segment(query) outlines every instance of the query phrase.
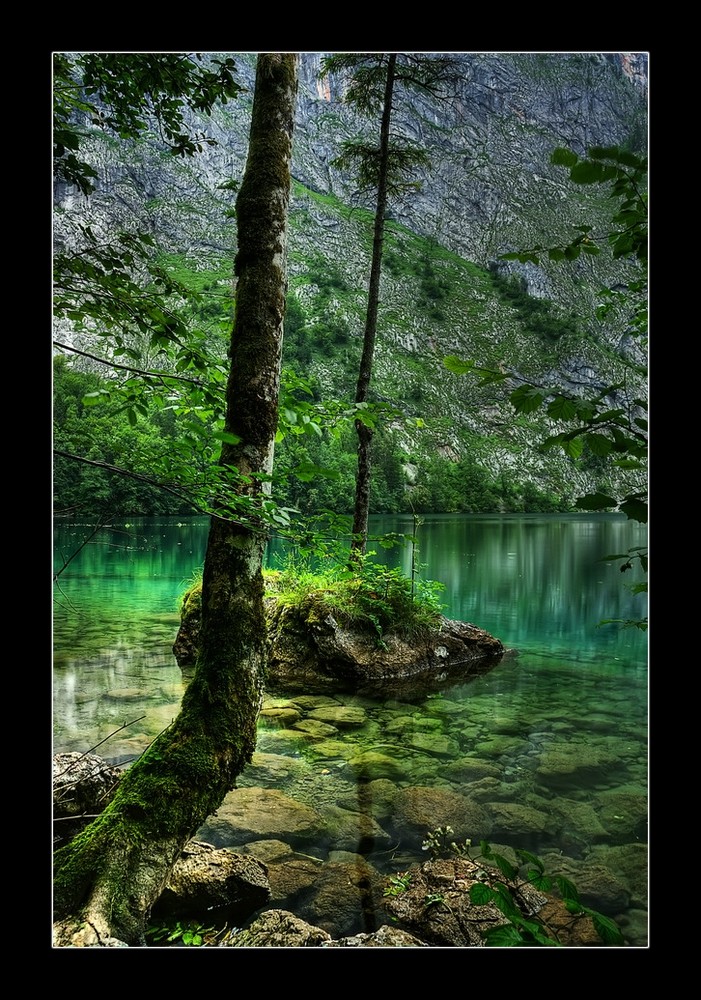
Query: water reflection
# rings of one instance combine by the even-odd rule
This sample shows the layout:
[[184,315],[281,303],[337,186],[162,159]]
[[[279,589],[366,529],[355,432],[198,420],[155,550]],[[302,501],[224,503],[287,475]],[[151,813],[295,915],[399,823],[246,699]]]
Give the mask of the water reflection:
[[[381,832],[367,858],[386,871],[420,856],[421,833],[394,818],[393,807],[379,799],[391,785],[398,804],[411,789],[425,787],[468,798],[489,817],[489,835],[497,842],[567,855],[579,864],[605,863],[625,887],[625,906],[611,912],[630,922],[629,943],[644,943],[646,808],[647,778],[647,646],[644,632],[596,626],[602,618],[637,618],[645,614],[644,599],[626,588],[638,578],[600,560],[602,556],[645,543],[642,528],[617,517],[439,517],[426,518],[418,533],[423,576],[444,582],[447,614],[484,628],[521,653],[484,675],[431,696],[366,698],[355,694],[335,699],[336,706],[361,710],[361,721],[346,729],[314,716],[320,709],[294,694],[274,693],[298,721],[283,724],[262,717],[256,759],[240,785],[273,788],[321,813],[324,831],[370,801]],[[133,525],[108,528],[83,549],[59,580],[54,608],[54,750],[88,750],[120,729],[99,751],[114,762],[134,759],[177,714],[185,682],[172,654],[182,590],[203,561],[207,520],[144,519]],[[55,536],[59,566],[90,529],[58,524]],[[411,574],[411,549],[378,550],[378,558]],[[372,531],[412,532],[412,518],[373,518]],[[303,853],[325,859],[330,846],[327,835],[297,846]],[[401,846],[387,854],[387,842]]]

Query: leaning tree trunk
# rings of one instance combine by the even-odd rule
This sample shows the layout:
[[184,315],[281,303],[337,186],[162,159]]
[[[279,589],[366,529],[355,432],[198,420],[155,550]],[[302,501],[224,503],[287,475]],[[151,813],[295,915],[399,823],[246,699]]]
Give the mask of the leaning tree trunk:
[[[389,54],[381,126],[378,188],[374,225],[372,258],[363,346],[355,399],[356,403],[367,402],[372,372],[377,326],[384,231],[384,219],[387,203],[387,179],[389,156],[389,135],[396,62],[396,54]],[[358,438],[356,483],[351,549],[351,564],[364,554],[367,546],[371,475],[371,444],[374,431],[360,420],[356,420],[355,425]]]
[[178,717],[123,776],[115,797],[104,813],[73,841],[55,853],[55,943],[59,946],[102,945],[115,938],[132,945],[144,944],[145,921],[185,843],[219,805],[254,752],[265,656],[262,565],[266,536],[261,519],[255,520],[265,488],[255,474],[271,473],[278,412],[279,380],[286,284],[286,250],[292,140],[297,82],[297,55],[274,53],[258,56],[247,166],[237,202],[238,239],[236,313],[231,343],[226,425],[232,442],[223,446],[220,465],[235,467],[249,485],[243,488],[254,517],[242,525],[222,511],[212,518],[203,574],[201,646],[193,679],[186,690]]

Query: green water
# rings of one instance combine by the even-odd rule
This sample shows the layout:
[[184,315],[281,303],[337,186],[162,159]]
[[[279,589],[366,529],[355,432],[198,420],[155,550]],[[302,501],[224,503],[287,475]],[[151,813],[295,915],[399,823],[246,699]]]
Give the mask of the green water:
[[[421,786],[468,794],[486,805],[493,817],[490,841],[571,859],[585,883],[589,866],[604,865],[612,880],[603,895],[588,902],[615,916],[632,946],[646,944],[647,639],[639,629],[596,625],[602,618],[633,619],[646,614],[643,597],[632,595],[628,586],[641,578],[600,559],[646,542],[642,528],[616,516],[427,516],[419,531],[421,573],[444,583],[445,614],[482,626],[520,654],[478,679],[411,702],[341,696],[337,700],[360,711],[363,720],[334,739],[312,738],[261,718],[258,749],[268,760],[289,761],[276,777],[253,765],[239,785],[275,787],[300,801],[331,809],[359,798],[352,758],[376,750],[397,762],[396,787]],[[170,650],[177,631],[179,596],[205,556],[207,519],[151,519],[103,529],[83,548],[57,580],[54,592],[54,751],[98,749],[109,760],[122,763],[138,755],[177,713],[184,682]],[[391,815],[382,817],[387,839],[400,848],[388,856],[384,843],[358,845],[358,851],[388,871],[424,857],[416,838],[406,837]],[[55,524],[55,567],[59,569],[89,534],[90,525]],[[411,517],[372,518],[372,532],[412,532]],[[378,558],[411,572],[411,550],[378,550]],[[296,845],[298,850],[323,858],[328,845],[320,841]],[[236,846],[236,841],[209,830],[216,846]],[[493,778],[474,781],[478,765]],[[281,547],[271,546],[271,561]]]

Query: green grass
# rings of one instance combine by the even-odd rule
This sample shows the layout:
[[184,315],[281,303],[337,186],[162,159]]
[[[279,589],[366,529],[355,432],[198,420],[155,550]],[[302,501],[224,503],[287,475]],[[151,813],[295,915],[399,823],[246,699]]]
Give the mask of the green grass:
[[360,561],[358,569],[353,571],[340,564],[324,570],[311,569],[308,561],[289,560],[282,569],[265,571],[266,593],[282,604],[297,609],[309,622],[331,614],[340,624],[375,633],[379,641],[390,634],[406,636],[424,634],[439,626],[443,608],[437,597],[444,587],[439,583],[406,577],[399,569],[391,569],[372,560],[372,552]]

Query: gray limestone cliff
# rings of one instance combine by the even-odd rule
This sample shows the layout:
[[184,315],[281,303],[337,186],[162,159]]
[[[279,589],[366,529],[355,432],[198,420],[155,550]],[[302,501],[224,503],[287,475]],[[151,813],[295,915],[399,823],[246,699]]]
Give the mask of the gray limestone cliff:
[[[484,366],[504,366],[528,379],[594,387],[639,359],[624,316],[602,323],[594,318],[601,285],[629,280],[625,265],[604,254],[563,264],[497,264],[499,255],[534,245],[568,242],[576,225],[587,223],[602,232],[611,211],[602,192],[572,186],[563,168],[550,164],[552,149],[566,145],[582,156],[590,146],[618,145],[642,153],[647,144],[647,55],[643,53],[460,53],[460,80],[448,101],[397,94],[393,128],[426,149],[431,159],[416,191],[389,207],[373,391],[422,421],[421,429],[401,429],[406,454],[439,453],[452,458],[465,454],[465,435],[477,435],[483,443],[479,459],[490,468],[559,482],[561,490],[587,490],[587,473],[573,472],[555,456],[523,456],[528,432],[518,426],[499,387],[478,389],[447,371],[441,361],[447,355],[469,358]],[[343,141],[374,129],[342,101],[346,83],[342,77],[318,78],[324,53],[302,53],[294,153],[288,285],[304,310],[308,327],[333,331],[326,341],[319,340],[302,373],[316,378],[324,395],[351,398],[362,336],[369,265],[372,201],[359,197],[353,178],[333,165]],[[235,55],[246,92],[197,125],[218,143],[192,159],[174,158],[164,151],[155,134],[126,145],[94,131],[89,154],[98,171],[97,191],[88,199],[60,184],[55,189],[57,245],[80,246],[75,222],[88,219],[98,232],[136,225],[156,235],[162,247],[196,271],[222,270],[235,255],[234,189],[225,185],[242,179],[256,54]],[[495,269],[519,275],[530,296],[551,301],[559,315],[577,325],[576,334],[540,339],[524,331],[516,311],[496,293],[492,278]],[[428,265],[433,284],[421,283],[420,267]]]

